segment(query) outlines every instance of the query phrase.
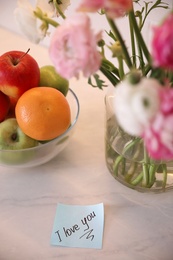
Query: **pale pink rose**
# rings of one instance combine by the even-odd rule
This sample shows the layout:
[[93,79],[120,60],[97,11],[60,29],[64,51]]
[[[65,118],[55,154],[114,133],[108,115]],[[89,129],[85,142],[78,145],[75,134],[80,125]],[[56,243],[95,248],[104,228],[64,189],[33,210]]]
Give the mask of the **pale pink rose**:
[[170,13],[160,26],[154,28],[154,33],[152,41],[152,52],[153,62],[155,66],[159,66],[165,68],[173,70],[173,13]]
[[75,15],[64,20],[61,26],[58,26],[55,31],[51,40],[49,50],[50,57],[58,73],[62,75],[65,78],[69,79],[74,76],[78,78],[81,70],[84,76],[88,77],[99,69],[101,64],[101,56],[97,49],[97,43],[101,38],[101,34],[94,34],[91,28],[90,21],[89,17],[86,14],[80,13]]
[[99,10],[100,9],[104,9],[109,17],[111,18],[115,18],[124,16],[126,12],[130,11],[133,7],[133,5],[132,0],[94,0],[83,0],[81,4],[78,9],[78,11],[93,12],[95,12]]
[[83,0],[81,4],[80,5],[77,10],[79,11],[90,12],[96,12],[100,9],[103,8],[105,0]]
[[144,141],[147,149],[150,155],[153,159],[160,160],[168,160],[173,159],[173,89],[171,89],[163,88],[160,92],[160,97],[161,103],[159,112],[154,119],[151,124],[150,127],[146,128],[143,134]]
[[129,11],[133,8],[133,5],[132,0],[105,0],[104,7],[106,11],[108,16],[113,19],[113,18],[122,17]]

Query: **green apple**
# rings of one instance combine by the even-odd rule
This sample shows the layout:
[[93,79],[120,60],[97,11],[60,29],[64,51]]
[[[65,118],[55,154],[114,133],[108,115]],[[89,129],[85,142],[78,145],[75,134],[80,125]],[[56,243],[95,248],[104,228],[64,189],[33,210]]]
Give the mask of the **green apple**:
[[34,147],[38,145],[38,141],[34,139],[31,138],[24,133],[23,133],[19,127],[16,119],[14,118],[9,118],[0,123],[0,149],[3,150],[16,150]]
[[23,149],[15,150],[0,150],[0,165],[11,166],[15,165],[20,166],[28,164],[34,160],[36,156],[36,151],[31,149],[25,149],[25,152]]
[[61,92],[66,96],[69,88],[69,81],[64,78],[57,73],[53,65],[47,65],[40,68],[40,81],[39,86],[47,86],[52,87],[57,89]]

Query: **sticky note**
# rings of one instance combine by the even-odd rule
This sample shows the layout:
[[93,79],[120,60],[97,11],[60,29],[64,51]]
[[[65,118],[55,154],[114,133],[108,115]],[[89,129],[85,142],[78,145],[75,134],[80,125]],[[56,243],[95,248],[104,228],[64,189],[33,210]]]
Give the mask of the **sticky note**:
[[104,210],[103,203],[92,205],[83,206],[79,205],[67,205],[59,203],[57,206],[54,223],[52,232],[51,237],[51,245],[57,246],[68,247],[88,248],[92,248],[101,249],[102,247],[103,234],[104,222]]

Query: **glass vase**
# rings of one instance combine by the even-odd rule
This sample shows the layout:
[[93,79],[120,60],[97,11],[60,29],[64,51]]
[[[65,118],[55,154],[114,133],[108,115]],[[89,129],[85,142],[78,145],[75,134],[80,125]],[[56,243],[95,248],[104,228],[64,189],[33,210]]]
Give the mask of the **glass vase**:
[[141,192],[161,192],[173,189],[173,161],[154,161],[148,154],[141,138],[131,136],[122,130],[117,123],[115,115],[113,106],[114,92],[114,88],[112,85],[108,90],[107,94],[105,98],[105,111],[106,109],[105,118],[105,156],[107,168],[115,179],[127,187],[134,189]]

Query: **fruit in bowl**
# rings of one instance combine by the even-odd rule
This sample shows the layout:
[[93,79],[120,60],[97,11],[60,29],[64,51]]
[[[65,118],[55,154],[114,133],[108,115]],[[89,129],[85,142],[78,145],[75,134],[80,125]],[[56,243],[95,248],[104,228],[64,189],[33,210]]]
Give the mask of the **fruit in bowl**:
[[[50,86],[40,86],[40,82],[36,87],[33,86],[28,89],[16,91],[17,88],[12,85],[6,88],[2,87],[1,80],[1,70],[0,73],[0,86],[1,92],[7,99],[12,109],[13,114],[7,114],[5,118],[0,122],[0,165],[5,166],[29,167],[38,165],[46,162],[55,156],[65,148],[73,131],[77,121],[79,112],[79,103],[75,94],[68,86],[66,81],[64,85],[66,92],[60,91],[58,81],[57,83],[57,88],[54,81],[51,85],[51,79],[49,83]],[[62,82],[61,78],[61,89],[63,89]],[[14,93],[18,93],[19,95],[14,96]],[[20,74],[16,74],[18,78]],[[41,67],[40,69],[40,75],[41,73]],[[1,109],[0,111],[0,117],[1,115]]]
[[[17,150],[29,148],[37,146],[39,143],[37,140],[33,139],[28,136],[22,131],[21,130],[15,118],[9,118],[0,123],[0,150],[11,150],[15,151]],[[18,156],[17,152],[12,154],[14,155],[10,157],[8,153],[2,153],[0,159],[0,161],[2,161],[5,163],[13,163],[18,161],[19,162],[24,160],[26,159],[22,156]]]
[[27,90],[33,87],[37,87],[39,85],[40,77],[40,69],[35,59],[30,55],[28,53],[29,50],[26,52],[14,50],[13,51],[9,51],[5,53],[0,56],[0,91],[1,91],[11,99],[11,105],[15,105],[17,101],[20,96]]
[[38,145],[38,141],[26,135],[20,128],[15,118],[9,118],[0,123],[0,149],[3,150],[15,150],[27,148],[34,147]]
[[40,80],[39,85],[42,86],[49,86],[57,89],[61,92],[66,96],[68,92],[69,86],[69,81],[61,76],[57,73],[54,66],[50,65],[45,65],[40,68]]
[[49,87],[37,87],[29,90],[24,93],[19,99],[16,105],[15,112],[17,121],[19,125],[23,132],[32,138],[36,139],[41,141],[50,140],[64,133],[70,125],[71,120],[70,109],[68,102],[65,97],[61,92],[56,89]]
[[0,122],[2,122],[6,117],[9,111],[10,107],[10,101],[9,97],[2,92],[0,90]]
[[64,133],[57,137],[53,139],[46,142],[40,142],[37,146],[29,148],[22,149],[16,150],[1,150],[0,148],[0,165],[2,166],[15,168],[25,168],[32,167],[40,165],[49,161],[60,153],[69,143],[70,139],[74,132],[76,126],[77,120],[78,122],[79,110],[80,108],[78,99],[75,93],[74,93],[70,88],[66,97],[70,107],[71,119],[71,123],[67,130]]

